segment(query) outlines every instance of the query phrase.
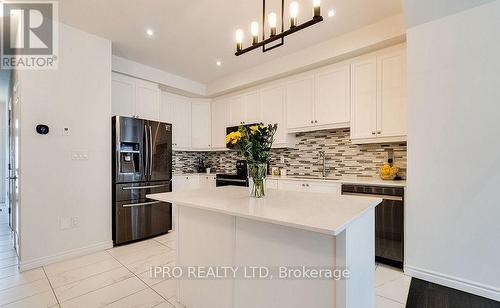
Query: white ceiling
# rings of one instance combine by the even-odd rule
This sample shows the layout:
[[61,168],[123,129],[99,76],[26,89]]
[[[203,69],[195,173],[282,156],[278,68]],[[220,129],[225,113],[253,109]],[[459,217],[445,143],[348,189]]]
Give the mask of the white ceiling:
[[[388,17],[402,12],[402,0],[321,0],[321,8],[325,21],[285,38],[285,46],[264,53],[260,49],[238,57],[234,56],[235,49],[234,34],[236,29],[240,27],[245,30],[245,42],[247,47],[250,39],[249,28],[250,22],[256,20],[260,22],[262,13],[262,0],[75,0],[60,0],[59,5],[59,15],[62,22],[80,29],[111,40],[114,54],[138,62],[199,82],[207,83],[229,74],[243,70],[293,52],[335,36],[349,32]],[[312,0],[298,0],[300,7],[299,23],[312,17]],[[267,0],[266,5],[271,10],[279,12],[281,0]],[[336,15],[332,18],[326,18],[329,9],[335,9]],[[153,38],[147,37],[146,31],[150,27],[155,33]],[[216,66],[217,59],[223,62],[221,67]],[[291,1],[287,0],[285,6]]]

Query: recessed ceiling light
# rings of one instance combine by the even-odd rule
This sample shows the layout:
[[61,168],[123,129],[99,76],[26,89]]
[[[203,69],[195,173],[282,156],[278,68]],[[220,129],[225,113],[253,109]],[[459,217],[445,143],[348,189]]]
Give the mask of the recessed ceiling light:
[[219,59],[217,62],[216,60],[216,65],[219,66],[223,65],[222,64],[222,63]]
[[151,29],[147,29],[146,34],[149,36],[153,36],[154,35],[154,31]]
[[332,17],[335,16],[335,9],[334,11],[333,9],[328,12],[328,17]]

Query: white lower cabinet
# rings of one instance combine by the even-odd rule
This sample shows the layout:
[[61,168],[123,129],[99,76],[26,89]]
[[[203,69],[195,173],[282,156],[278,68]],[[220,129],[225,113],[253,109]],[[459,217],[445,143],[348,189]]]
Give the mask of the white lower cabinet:
[[172,178],[172,191],[175,192],[190,190],[200,189],[215,188],[216,186],[216,176],[212,174],[187,174],[185,175],[174,175]]
[[278,180],[278,189],[282,190],[293,191],[299,191],[321,193],[332,193],[340,195],[341,193],[341,184],[332,182],[305,181],[291,180]]

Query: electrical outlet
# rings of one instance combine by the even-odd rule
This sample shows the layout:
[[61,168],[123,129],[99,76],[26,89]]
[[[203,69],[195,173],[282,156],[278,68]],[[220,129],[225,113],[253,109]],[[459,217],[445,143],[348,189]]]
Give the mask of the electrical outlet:
[[60,220],[60,230],[66,230],[71,228],[71,219],[66,217],[61,217]]
[[72,151],[71,154],[71,159],[74,160],[88,160],[88,152],[86,151]]
[[74,228],[78,226],[79,224],[79,218],[77,217],[72,217],[71,220],[71,227]]
[[223,164],[221,163],[223,163],[223,159],[221,156],[219,159],[219,163]]
[[280,163],[283,164],[285,163],[285,158],[282,154],[282,156],[280,156]]
[[65,136],[70,136],[71,134],[69,127],[64,127],[62,131],[62,135]]

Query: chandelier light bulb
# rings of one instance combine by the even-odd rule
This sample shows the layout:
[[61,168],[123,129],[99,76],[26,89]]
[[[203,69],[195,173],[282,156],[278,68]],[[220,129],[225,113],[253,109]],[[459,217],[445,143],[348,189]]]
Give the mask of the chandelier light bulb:
[[269,35],[274,36],[276,35],[277,17],[276,13],[273,12],[268,15],[268,17],[270,30],[271,34]]
[[320,11],[320,7],[321,1],[319,0],[313,0],[313,14],[314,18],[317,18],[321,16]]
[[294,28],[297,24],[297,19],[299,7],[299,5],[297,1],[294,1],[290,3],[290,28]]
[[242,29],[237,29],[236,32],[235,36],[237,48],[237,51],[241,51],[242,49],[242,45],[244,34]]
[[259,26],[258,22],[254,21],[255,22],[252,22],[250,27],[252,36],[253,38],[253,44],[257,44],[258,42],[258,38]]

